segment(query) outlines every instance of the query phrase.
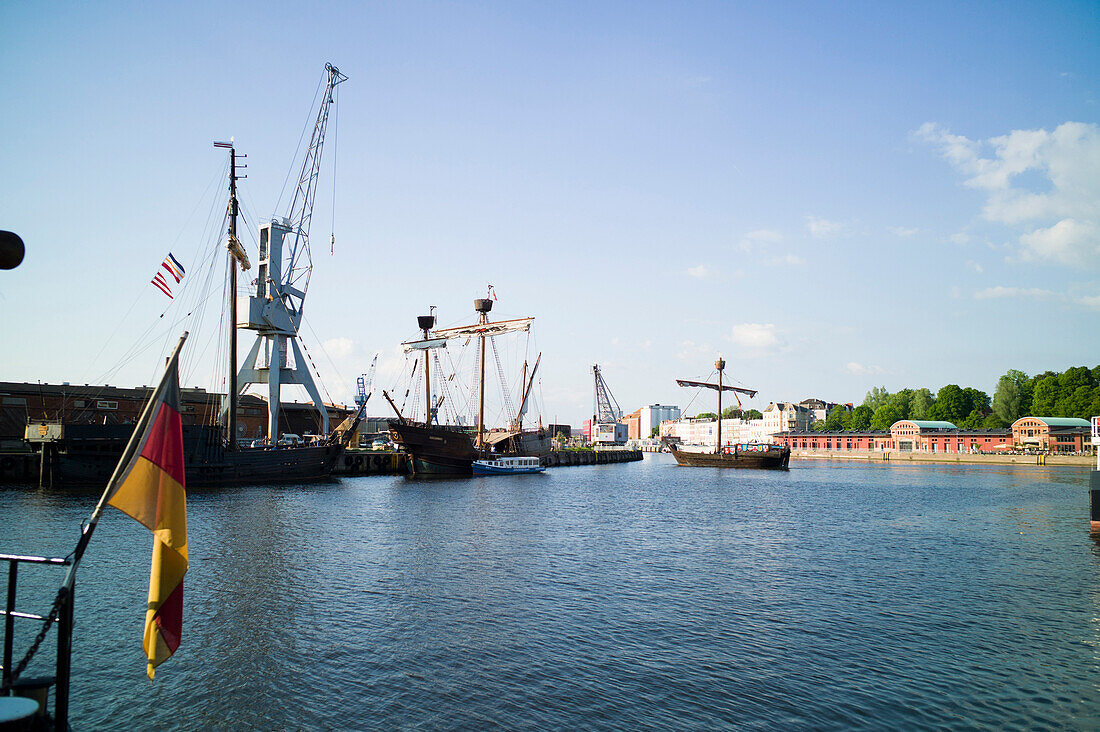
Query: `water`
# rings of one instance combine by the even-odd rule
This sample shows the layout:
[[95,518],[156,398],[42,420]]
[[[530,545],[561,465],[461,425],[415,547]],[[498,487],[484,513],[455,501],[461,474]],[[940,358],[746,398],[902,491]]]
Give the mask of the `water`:
[[[145,529],[112,508],[98,528],[78,579],[72,720],[76,729],[396,729],[612,729],[1097,727],[1100,720],[1100,546],[1088,533],[1087,470],[1052,468],[864,465],[796,461],[789,473],[678,468],[667,456],[649,455],[643,463],[554,469],[543,475],[436,481],[367,477],[311,486],[189,492],[191,570],[186,579],[184,645],[149,684],[140,643],[152,537]],[[67,554],[96,496],[0,488],[0,551]],[[24,568],[20,608],[47,596],[56,571]],[[36,662],[29,673],[47,673],[49,665]]]

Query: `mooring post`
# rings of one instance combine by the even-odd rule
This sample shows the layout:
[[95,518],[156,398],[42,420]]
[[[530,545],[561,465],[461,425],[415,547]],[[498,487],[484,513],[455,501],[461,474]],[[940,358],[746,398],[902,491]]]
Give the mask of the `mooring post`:
[[1090,472],[1090,527],[1093,532],[1100,532],[1100,416],[1093,416],[1091,420],[1091,441],[1097,463],[1096,468]]
[[75,584],[69,586],[64,590],[65,594],[58,615],[58,631],[56,677],[55,706],[55,729],[62,730],[68,730],[69,697],[71,670],[71,657],[73,622],[73,608]]

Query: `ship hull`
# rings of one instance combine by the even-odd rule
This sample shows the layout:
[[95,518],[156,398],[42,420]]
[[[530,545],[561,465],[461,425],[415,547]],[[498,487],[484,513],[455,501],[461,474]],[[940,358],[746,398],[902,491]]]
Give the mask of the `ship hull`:
[[408,473],[415,476],[429,476],[472,475],[472,462],[479,457],[474,445],[473,434],[458,428],[391,422],[389,426],[391,438],[406,454]]
[[467,476],[473,474],[473,462],[483,457],[488,458],[502,455],[540,457],[549,454],[552,448],[552,442],[546,430],[510,433],[506,439],[493,443],[492,448],[481,452],[475,445],[475,435],[466,429],[456,427],[392,422],[389,425],[391,438],[406,454],[408,473],[414,476]]
[[[311,482],[329,479],[344,450],[343,445],[315,445],[296,447],[226,449],[221,428],[211,427],[185,426],[183,432],[186,486],[195,488]],[[44,483],[57,487],[105,486],[113,473],[132,431],[132,426],[109,426],[81,425],[65,428],[71,436],[55,447],[48,448],[44,472]]]
[[785,470],[789,469],[790,449],[786,447],[758,452],[746,452],[740,451],[718,454],[707,452],[694,452],[681,450],[672,445],[667,445],[679,465],[693,467],[738,468]]

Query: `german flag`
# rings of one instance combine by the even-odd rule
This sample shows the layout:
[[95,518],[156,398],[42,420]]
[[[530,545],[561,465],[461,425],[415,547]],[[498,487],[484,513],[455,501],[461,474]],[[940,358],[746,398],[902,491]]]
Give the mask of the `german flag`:
[[179,646],[182,628],[183,594],[183,578],[188,568],[184,458],[178,376],[178,348],[135,430],[141,437],[122,458],[125,463],[107,492],[107,502],[146,526],[154,535],[151,575],[143,645],[148,659],[148,676],[153,679],[155,667],[170,657]]

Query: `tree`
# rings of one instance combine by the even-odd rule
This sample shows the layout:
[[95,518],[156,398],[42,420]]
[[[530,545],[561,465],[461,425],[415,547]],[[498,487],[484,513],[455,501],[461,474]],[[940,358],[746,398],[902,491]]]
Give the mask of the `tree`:
[[970,403],[971,410],[977,410],[984,414],[989,412],[990,408],[990,398],[988,394],[975,388],[969,387],[962,390]]
[[930,419],[948,421],[956,424],[965,419],[972,409],[969,399],[960,386],[953,384],[948,384],[941,388],[937,394],[935,402],[928,415]]
[[829,411],[825,423],[827,431],[838,431],[844,429],[844,421],[847,414],[847,408],[843,405],[838,404]]
[[868,406],[873,411],[884,404],[888,403],[891,395],[884,387],[874,387],[868,391],[862,405]]
[[869,429],[874,415],[874,410],[866,403],[855,408],[851,414],[849,429],[857,431],[864,431]]
[[982,428],[1003,428],[1007,427],[1009,423],[1005,423],[1001,418],[994,413],[991,413],[984,418],[981,425]]
[[751,409],[744,412],[743,418],[747,420],[758,419],[763,419],[763,414],[759,411],[755,409]]
[[887,404],[879,407],[874,413],[871,422],[871,429],[876,430],[889,430],[890,426],[901,419],[901,417],[892,405]]
[[889,403],[898,415],[898,419],[902,419],[911,418],[911,408],[914,391],[910,389],[902,389],[891,396]]
[[717,419],[717,414],[712,412],[705,412],[697,414],[696,419]]
[[925,388],[921,388],[914,391],[912,397],[908,414],[910,419],[922,420],[926,418],[935,401],[929,389]]
[[723,410],[722,415],[724,419],[742,418],[742,411],[739,407],[735,407],[731,406]]
[[650,438],[654,438],[659,436],[660,427],[659,425],[653,427],[649,436]]
[[1057,376],[1052,374],[1043,377],[1035,384],[1031,411],[1034,416],[1048,417],[1055,416],[1056,407],[1062,393]]
[[965,419],[960,422],[957,426],[963,429],[978,429],[982,427],[985,417],[983,413],[978,409],[973,409]]
[[811,430],[817,432],[822,432],[826,430],[826,423],[821,420],[815,420],[812,425]]
[[1029,379],[1025,373],[1011,368],[998,381],[992,402],[993,411],[1001,421],[1010,424],[1022,416],[1026,416],[1024,410],[1025,401],[1030,402],[1030,396],[1028,386]]

